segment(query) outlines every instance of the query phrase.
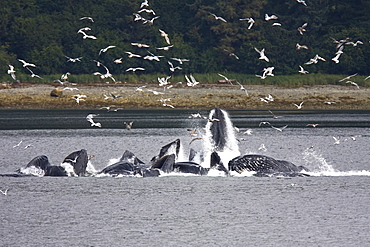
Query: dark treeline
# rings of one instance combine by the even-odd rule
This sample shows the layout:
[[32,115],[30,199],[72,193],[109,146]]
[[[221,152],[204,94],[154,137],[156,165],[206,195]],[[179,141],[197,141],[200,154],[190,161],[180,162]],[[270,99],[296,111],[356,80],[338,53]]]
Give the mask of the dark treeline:
[[[139,15],[148,20],[159,15],[151,24],[142,20],[134,21],[134,14],[140,10],[141,0],[17,0],[3,0],[0,9],[0,71],[0,78],[11,78],[6,73],[9,64],[15,65],[17,72],[28,73],[17,59],[23,59],[37,65],[33,72],[41,75],[66,73],[79,74],[90,74],[99,70],[93,60],[98,60],[107,66],[112,74],[125,74],[127,68],[140,66],[146,69],[143,73],[170,73],[167,61],[172,57],[191,59],[182,65],[182,69],[174,73],[198,73],[231,72],[247,74],[261,74],[264,67],[275,66],[274,74],[280,75],[298,74],[300,64],[312,73],[345,74],[359,73],[364,75],[369,74],[370,62],[370,25],[368,11],[370,7],[370,0],[306,0],[307,6],[292,0],[149,0],[149,6],[143,8],[155,10],[155,14],[142,11]],[[356,46],[349,44],[345,45],[338,64],[331,60],[337,51],[335,40],[346,39],[353,42],[359,40],[364,43]],[[165,57],[158,62],[145,60],[141,58],[127,58],[126,50],[143,56],[149,55],[148,51]],[[168,45],[158,30],[163,30],[168,34],[173,47],[167,51],[156,49]],[[326,62],[309,65],[303,65],[317,54],[325,58]],[[97,36],[96,40],[83,38],[83,34],[76,32],[85,26],[92,29],[85,34]],[[259,55],[253,48],[264,49],[271,62],[258,59]],[[145,49],[132,46],[131,42],[146,43],[151,46]],[[67,62],[66,56],[74,58],[83,57],[80,63]],[[99,50],[113,44],[115,48],[99,55]],[[305,32],[301,35],[296,29],[308,22]],[[252,18],[256,21],[250,29],[248,21],[240,21],[244,18]],[[276,15],[279,19],[266,21],[265,14]],[[309,49],[296,50],[296,43],[308,46]],[[215,19],[211,13],[224,18],[227,22]],[[80,18],[85,16],[93,17],[94,22]],[[112,61],[122,57],[122,64],[117,64]],[[281,26],[271,25],[279,22]],[[175,66],[180,64],[171,60]],[[239,59],[229,54],[236,54]]]

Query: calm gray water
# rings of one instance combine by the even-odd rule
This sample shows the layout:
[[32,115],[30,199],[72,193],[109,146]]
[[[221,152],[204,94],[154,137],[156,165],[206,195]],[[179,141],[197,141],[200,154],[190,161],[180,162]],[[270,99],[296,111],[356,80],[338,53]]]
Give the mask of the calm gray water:
[[[370,180],[370,153],[368,145],[370,140],[370,112],[273,112],[283,118],[273,119],[268,112],[252,111],[230,111],[231,121],[242,130],[253,129],[252,135],[238,134],[240,153],[257,153],[291,161],[297,165],[303,165],[311,169],[311,177],[288,178],[277,178],[190,176],[169,176],[153,178],[68,177],[64,178],[48,177],[0,177],[0,189],[9,189],[7,196],[0,194],[2,216],[0,226],[0,246],[238,246],[368,246],[370,242],[370,195],[368,187]],[[196,127],[201,131],[206,122],[200,119],[189,119],[188,115],[197,111],[126,111],[110,112],[96,110],[92,111],[0,111],[0,131],[1,139],[0,174],[8,174],[25,165],[35,156],[45,154],[53,164],[59,164],[70,153],[83,148],[95,156],[91,162],[97,171],[109,164],[110,159],[119,158],[126,149],[132,151],[142,160],[147,162],[159,152],[160,147],[180,137],[186,155],[190,147],[198,150],[202,149],[201,141],[195,141],[189,145],[191,138],[187,129]],[[88,113],[101,114],[94,119],[102,124],[102,129],[90,127],[85,118]],[[274,127],[289,125],[282,133],[267,126],[259,126],[260,121],[269,121]],[[130,132],[124,129],[123,121],[134,121],[133,128]],[[310,123],[320,123],[316,128],[306,127]],[[333,136],[340,139],[340,143],[335,145]],[[12,148],[21,141],[20,147]],[[206,116],[209,112],[200,112]]]

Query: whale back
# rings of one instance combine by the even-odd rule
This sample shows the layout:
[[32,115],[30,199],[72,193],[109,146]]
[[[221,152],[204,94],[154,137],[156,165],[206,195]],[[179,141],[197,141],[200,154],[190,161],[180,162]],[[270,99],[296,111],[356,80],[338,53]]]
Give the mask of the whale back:
[[101,174],[109,174],[114,176],[123,175],[135,175],[139,173],[140,173],[140,169],[132,163],[125,161],[118,161],[118,162],[108,166],[103,169],[100,173]]
[[61,166],[47,166],[45,170],[45,175],[43,176],[67,176],[67,173],[65,169]]
[[299,173],[303,171],[304,167],[299,166],[299,167],[290,162],[283,160],[276,160],[270,157],[262,155],[245,155],[243,156],[239,156],[229,161],[228,167],[230,171],[235,171],[239,173],[246,171],[252,172],[256,172],[258,176],[273,175],[292,176],[301,176],[299,175],[307,176],[307,175]]
[[230,160],[228,165],[230,171],[235,171],[239,173],[242,173],[243,171],[268,173],[272,173],[280,171],[280,167],[278,161],[270,157],[262,155],[243,155],[245,156],[240,156]]

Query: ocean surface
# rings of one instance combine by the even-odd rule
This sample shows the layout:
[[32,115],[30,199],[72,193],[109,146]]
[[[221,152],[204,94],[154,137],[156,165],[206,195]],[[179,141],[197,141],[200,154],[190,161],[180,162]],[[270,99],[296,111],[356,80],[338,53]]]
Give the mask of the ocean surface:
[[[201,176],[174,174],[154,178],[128,177],[20,177],[0,176],[0,188],[3,192],[8,188],[7,195],[0,194],[0,206],[2,215],[0,223],[0,246],[369,246],[370,242],[370,111],[303,111],[273,111],[277,118],[267,111],[228,111],[231,120],[241,133],[236,133],[240,154],[261,154],[303,165],[310,170],[309,177],[255,177],[247,175],[231,176]],[[205,119],[190,119],[189,115],[199,111],[189,110],[127,111],[108,112],[104,110],[1,110],[0,115],[0,174],[15,174],[17,169],[23,167],[33,158],[39,155],[46,155],[52,164],[57,165],[69,154],[82,148],[95,157],[89,160],[96,171],[100,171],[115,159],[120,158],[125,150],[135,153],[138,158],[147,163],[158,153],[161,147],[178,138],[181,140],[183,157],[187,157],[191,148],[200,151],[204,148],[201,140],[193,140],[187,129],[197,128],[200,138],[204,133]],[[85,117],[90,113],[99,114],[93,121],[101,123],[102,128],[92,127]],[[134,122],[131,130],[125,129],[124,122]],[[274,130],[270,125],[278,128],[288,125],[283,131]],[[252,131],[251,135],[243,134],[248,128]],[[201,111],[202,116],[208,116],[208,111]],[[315,128],[306,124],[319,124]],[[259,124],[267,121],[271,124]]]

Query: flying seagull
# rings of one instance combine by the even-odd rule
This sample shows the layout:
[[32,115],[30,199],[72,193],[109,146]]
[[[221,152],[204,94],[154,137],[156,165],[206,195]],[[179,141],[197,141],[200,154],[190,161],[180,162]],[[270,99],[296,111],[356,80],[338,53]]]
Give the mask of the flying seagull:
[[213,16],[215,16],[213,17],[217,20],[220,20],[226,23],[227,21],[223,18],[216,15],[212,13],[209,13]]
[[243,19],[238,19],[241,21],[248,21],[248,23],[250,23],[248,27],[248,29],[251,29],[253,25],[255,22],[256,21],[252,18],[245,18]]
[[350,78],[355,76],[358,74],[356,73],[351,75],[350,75],[338,81],[338,82],[342,82],[342,81],[350,79]]
[[15,72],[17,71],[14,70],[14,66],[10,65],[7,66],[9,66],[9,70],[7,72],[10,76],[11,74],[11,76],[15,81],[16,79]]
[[94,22],[93,18],[92,17],[84,16],[86,17],[81,17],[80,20],[84,20],[84,19],[88,20],[92,22]]
[[292,104],[294,105],[298,108],[296,109],[302,109],[303,103],[304,103],[302,100],[302,103],[301,101],[299,105],[294,103]]
[[269,60],[267,56],[265,54],[265,48],[264,48],[260,51],[256,48],[254,48],[256,52],[257,51],[260,55],[259,59],[264,60],[267,62],[269,62]]
[[273,15],[269,16],[268,14],[265,14],[265,20],[267,21],[277,19],[279,18],[275,15]]
[[19,59],[17,60],[23,63],[23,67],[31,66],[32,67],[36,67],[36,65],[31,63],[26,62],[25,60]]
[[67,56],[64,56],[68,59],[67,62],[71,62],[75,63],[76,62],[81,62],[81,60],[83,57],[72,58]]
[[297,28],[298,32],[302,35],[304,34],[302,33],[306,31],[305,27],[306,28],[308,24],[309,23],[304,23],[303,25]]
[[99,115],[97,114],[89,114],[86,116],[86,120],[91,123],[91,126],[95,126],[101,128],[101,126],[102,128],[101,123],[97,122],[94,122],[93,118]]
[[167,44],[170,44],[170,41],[167,33],[164,31],[160,29],[159,30],[159,31],[162,37],[164,37]]
[[100,48],[99,55],[102,53],[104,53],[108,51],[108,49],[111,49],[116,47],[117,46],[110,45],[105,48],[101,49]]
[[300,70],[298,72],[302,74],[308,74],[309,72],[305,70],[304,69],[303,67],[299,65]]

